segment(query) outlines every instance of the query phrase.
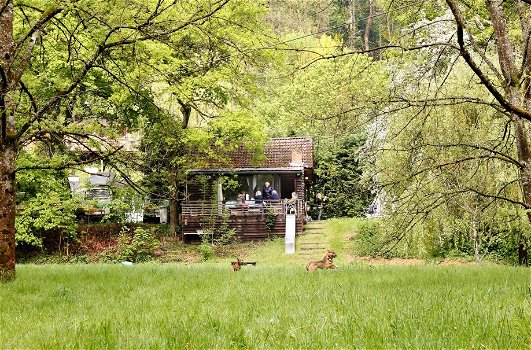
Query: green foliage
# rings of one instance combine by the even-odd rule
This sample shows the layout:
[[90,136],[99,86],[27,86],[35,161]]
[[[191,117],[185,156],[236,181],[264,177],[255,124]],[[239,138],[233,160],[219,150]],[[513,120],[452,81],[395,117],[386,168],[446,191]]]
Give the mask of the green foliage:
[[207,240],[209,239],[202,239],[199,249],[202,261],[206,261],[211,259],[216,256],[215,255],[215,247],[212,243]]
[[[148,63],[143,66],[150,76],[144,89],[151,89],[152,103],[160,108],[157,112],[145,115],[142,145],[143,171],[145,175],[144,184],[152,196],[177,200],[181,199],[184,188],[185,172],[191,168],[202,168],[213,162],[223,162],[228,151],[243,144],[259,159],[264,140],[263,126],[258,118],[245,108],[248,100],[256,91],[256,76],[260,70],[259,65],[267,59],[267,52],[255,49],[256,45],[267,38],[264,20],[265,10],[263,3],[246,0],[239,0],[223,7],[216,15],[207,17],[205,25],[190,26],[163,42],[150,42],[140,45]],[[191,8],[197,4],[193,2],[187,5]]]
[[[359,50],[365,47],[364,40],[365,31],[367,30],[367,24],[370,17],[369,8],[369,0],[333,0],[331,6],[332,8],[329,20],[330,32],[340,34],[345,46],[350,43],[349,37],[354,34],[354,42],[350,49],[355,50]],[[371,19],[372,23],[369,34],[369,48],[381,46],[386,44],[386,35],[388,23],[384,20],[390,21],[391,19],[373,15]],[[350,26],[352,6],[356,17],[356,22],[352,34]],[[375,1],[375,13],[381,13],[387,10],[385,7],[381,8],[379,1]]]
[[[322,55],[340,55],[344,52],[338,39],[324,34],[321,38],[307,38],[292,42],[294,47],[301,50],[294,54],[285,54],[285,65],[279,64],[275,67],[279,75],[289,76],[285,80],[275,79],[265,85],[268,93],[263,95],[267,99],[256,98],[255,107],[268,122],[269,134],[276,136],[312,136],[315,144],[315,165],[316,183],[310,192],[308,198],[312,216],[317,217],[318,207],[313,199],[318,191],[327,196],[322,217],[361,216],[364,208],[371,202],[372,196],[362,181],[361,170],[358,165],[358,150],[364,142],[363,131],[359,126],[379,112],[375,108],[375,102],[386,95],[387,74],[382,68],[384,63],[375,61],[369,56],[356,54],[331,60],[322,60]],[[292,73],[293,62],[305,68]],[[312,50],[303,50],[309,46]]]
[[172,237],[173,237],[173,235],[170,231],[169,228],[169,224],[157,224],[155,230],[155,235],[157,238]]
[[112,198],[107,205],[109,209],[109,213],[104,216],[103,221],[124,224],[126,217],[126,213],[136,212],[134,213],[143,212],[145,204],[144,201],[141,197],[133,188],[128,186],[114,185],[112,188]]
[[313,195],[310,202],[313,216],[316,217],[319,206],[315,202],[315,194],[319,192],[325,195],[326,199],[323,205],[323,214],[322,218],[363,216],[364,210],[372,201],[372,196],[362,178],[362,172],[361,168],[358,164],[358,150],[364,141],[364,138],[359,135],[353,135],[344,139],[340,146],[322,152],[316,161],[315,173],[317,177],[315,184],[312,190]]
[[121,261],[125,260],[133,262],[143,262],[151,260],[154,254],[154,249],[159,248],[159,242],[150,231],[142,228],[136,228],[134,231],[132,236],[125,230],[121,235],[119,239],[117,259]]
[[246,147],[253,155],[255,162],[263,158],[263,148],[266,137],[262,131],[263,127],[255,117],[247,113],[230,113],[225,116],[213,119],[206,128],[183,129],[181,125],[168,116],[160,116],[145,126],[145,132],[142,144],[144,151],[142,156],[144,160],[143,171],[145,175],[143,182],[153,196],[160,198],[175,198],[179,191],[184,191],[184,183],[186,171],[191,168],[202,168],[217,162],[226,162],[228,152],[240,146]]
[[276,224],[278,215],[273,210],[269,210],[267,213],[265,221],[265,224],[268,231],[272,231]]
[[[349,44],[350,26],[351,19],[350,14],[351,6],[355,7],[356,23],[354,28],[355,42],[351,50],[360,50],[363,46],[364,36],[369,16],[369,0],[269,0],[269,19],[276,33],[287,35],[294,33],[300,36],[312,33],[321,33],[326,27],[326,33],[338,39],[339,45],[345,47]],[[371,48],[386,43],[387,22],[392,20],[384,16],[373,16],[369,39]],[[380,1],[376,1],[376,14],[386,12],[386,7],[380,6]]]
[[[208,134],[203,121],[221,115],[241,115],[250,113],[238,111],[255,91],[255,78],[260,69],[258,65],[268,57],[267,51],[255,49],[268,41],[264,19],[266,8],[262,2],[239,0],[224,4],[207,1],[181,1],[164,5],[150,0],[146,2],[117,0],[110,2],[78,1],[73,4],[38,0],[28,7],[14,6],[14,38],[21,41],[22,49],[35,31],[35,41],[22,56],[18,54],[14,64],[23,76],[24,89],[10,91],[9,100],[17,101],[15,120],[17,131],[24,127],[20,144],[24,146],[29,144],[40,151],[39,157],[30,160],[18,157],[19,169],[48,166],[62,168],[87,161],[100,155],[114,167],[146,171],[148,191],[165,198],[177,199],[185,169],[211,159],[200,155],[215,155],[211,147],[219,133]],[[137,167],[138,162],[119,154],[107,155],[115,146],[109,139],[118,137],[127,128],[134,130],[145,127],[143,150],[148,150],[143,167]],[[234,130],[237,120],[240,134],[260,124],[243,116],[226,119],[216,131]],[[59,12],[53,19],[40,23],[41,19],[56,8]],[[260,136],[245,132],[245,140],[249,145]],[[115,202],[117,217],[127,209]],[[233,139],[234,133],[228,132],[225,136],[232,142],[240,142],[242,138]],[[192,112],[190,123],[185,122],[184,110]],[[30,62],[20,62],[21,56],[27,57]],[[39,110],[43,113],[36,118],[34,112]],[[189,126],[195,130],[183,132]]]
[[[215,208],[212,213],[209,217],[208,222],[204,222],[202,227],[206,227],[201,237],[203,242],[207,242],[213,245],[224,245],[233,242],[236,233],[235,229],[229,227],[229,214],[227,211],[220,216]],[[217,220],[221,217],[221,221]]]
[[255,163],[264,159],[263,153],[264,145],[268,138],[264,131],[265,126],[261,120],[256,116],[248,112],[239,111],[237,112],[227,112],[227,114],[213,120],[208,124],[208,132],[216,148],[213,150],[217,153],[220,160],[224,160],[223,156],[226,151],[230,151],[242,146],[253,156],[252,161]]
[[328,36],[324,36],[318,39],[313,38],[306,41],[297,40],[295,46],[303,51],[306,46],[319,48],[313,53],[306,52],[294,57],[285,56],[289,64],[293,61],[299,62],[305,68],[292,73],[289,65],[284,72],[282,64],[278,66],[279,74],[289,74],[289,79],[282,80],[276,79],[271,82],[271,86],[266,86],[268,93],[261,96],[264,100],[257,98],[255,109],[266,118],[271,134],[287,136],[304,136],[311,135],[315,138],[318,152],[339,145],[344,138],[359,132],[360,125],[373,115],[375,111],[374,102],[384,97],[387,92],[387,76],[383,68],[383,62],[377,62],[365,55],[354,55],[331,60],[319,60],[324,55],[342,54],[337,40]]
[[[396,246],[395,254],[428,257],[462,254],[468,256],[475,256],[478,261],[484,257],[495,254],[495,250],[508,251],[495,242],[511,232],[517,236],[506,243],[518,240],[529,240],[529,235],[519,233],[527,231],[521,229],[511,230],[510,225],[519,226],[528,220],[525,211],[514,205],[521,199],[520,176],[519,171],[509,159],[518,159],[515,144],[501,146],[500,141],[507,132],[508,125],[505,117],[483,105],[471,103],[462,103],[455,105],[433,106],[434,112],[430,113],[423,108],[402,109],[386,115],[385,120],[376,120],[369,129],[368,140],[360,156],[364,176],[368,183],[373,183],[383,202],[387,225],[392,237],[399,237],[402,241]],[[455,91],[466,91],[467,95],[488,99],[487,91],[471,81],[474,77],[462,64],[455,64],[452,71],[444,77],[446,86],[432,89],[427,84],[421,87],[427,95],[441,98],[455,95]],[[403,92],[411,100],[418,98],[418,89]]]
[[377,256],[381,253],[382,247],[382,238],[384,233],[383,224],[380,220],[374,219],[376,220],[367,220],[362,222],[358,225],[356,235],[350,239],[353,241],[353,253],[360,256]]
[[235,238],[236,230],[229,227],[229,219],[230,215],[228,211],[220,213],[217,208],[215,197],[213,200],[214,205],[211,213],[202,224],[204,228],[203,234],[201,236],[200,253],[203,261],[209,260],[215,256],[216,248],[220,248],[230,243],[234,242]]
[[16,236],[17,244],[24,244],[44,248],[45,242],[49,245],[48,248],[62,250],[65,239],[67,241],[75,239],[77,226],[75,212],[78,202],[70,196],[66,172],[46,170],[19,173],[17,179],[17,187],[20,197],[17,201],[16,230]]

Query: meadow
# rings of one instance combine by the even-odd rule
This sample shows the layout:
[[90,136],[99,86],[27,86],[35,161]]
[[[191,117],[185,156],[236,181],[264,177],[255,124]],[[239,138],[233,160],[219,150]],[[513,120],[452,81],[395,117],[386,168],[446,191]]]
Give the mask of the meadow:
[[229,349],[237,348],[270,349],[299,348],[312,349],[335,348],[474,348],[525,349],[531,342],[530,269],[504,266],[370,266],[355,262],[342,264],[338,270],[321,270],[309,275],[300,264],[286,264],[260,263],[233,273],[227,261],[187,265],[183,264],[87,265],[18,265],[16,281],[0,286],[0,349],[103,349],[171,348],[176,349]]

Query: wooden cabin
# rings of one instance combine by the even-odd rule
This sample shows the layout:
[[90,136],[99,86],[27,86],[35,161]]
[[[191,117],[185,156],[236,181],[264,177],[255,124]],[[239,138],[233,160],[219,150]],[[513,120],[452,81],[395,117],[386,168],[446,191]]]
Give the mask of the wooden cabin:
[[[225,166],[190,170],[187,175],[185,200],[182,204],[182,231],[185,241],[198,240],[202,235],[214,233],[220,235],[231,231],[237,240],[261,240],[276,236],[283,237],[285,233],[286,213],[296,214],[296,234],[301,234],[306,216],[307,187],[312,180],[313,170],[313,140],[309,138],[294,137],[292,138],[274,138],[269,140],[264,148],[265,158],[256,164],[252,162],[253,156],[242,147],[230,153]],[[278,194],[280,199],[255,199],[257,191],[263,192],[266,181]],[[292,192],[296,192],[296,199],[292,199]]]

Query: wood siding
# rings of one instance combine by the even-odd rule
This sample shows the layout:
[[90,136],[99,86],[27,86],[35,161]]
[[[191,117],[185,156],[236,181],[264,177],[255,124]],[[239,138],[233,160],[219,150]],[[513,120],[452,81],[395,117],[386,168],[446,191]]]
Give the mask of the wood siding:
[[[285,224],[286,212],[289,208],[281,201],[274,204],[267,204],[261,207],[227,207],[222,204],[213,204],[206,202],[188,202],[183,204],[183,208],[182,221],[183,225],[182,230],[185,240],[191,240],[198,239],[204,233],[224,226],[228,229],[235,229],[235,238],[242,241],[257,240],[261,240],[273,237],[283,237],[285,234]],[[296,233],[301,235],[305,216],[303,210],[303,201],[297,202]],[[274,212],[276,215],[276,221],[274,226],[269,230],[266,224],[267,220],[268,212]]]
[[[235,239],[242,241],[251,241],[262,240],[274,237],[284,237],[285,233],[285,214],[279,214],[275,225],[271,231],[266,228],[266,215],[259,215],[249,214],[238,216],[230,216],[226,222],[228,229],[235,229]],[[189,216],[183,216],[183,231],[185,241],[196,240],[200,238],[200,234],[204,229],[204,224],[201,223],[201,218]],[[296,234],[302,234],[303,222],[302,218],[297,218],[296,223]],[[216,225],[221,225],[224,223],[221,217],[216,220]]]

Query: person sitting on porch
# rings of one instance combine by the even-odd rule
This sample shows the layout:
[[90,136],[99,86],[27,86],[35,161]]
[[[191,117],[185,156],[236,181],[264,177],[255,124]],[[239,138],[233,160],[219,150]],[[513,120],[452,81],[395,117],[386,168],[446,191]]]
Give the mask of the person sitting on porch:
[[243,192],[239,194],[238,193],[237,200],[237,206],[243,207],[245,203],[245,193]]
[[292,197],[286,202],[287,204],[287,212],[291,214],[294,213],[296,213],[296,205],[298,197],[296,192],[292,192]]
[[271,199],[274,200],[279,200],[280,198],[280,196],[279,196],[277,191],[276,190],[272,190]]
[[255,198],[254,199],[256,204],[261,204],[264,198],[261,192],[262,191],[256,191],[255,196]]
[[269,182],[265,182],[265,184],[262,192],[263,196],[263,198],[267,200],[267,199],[271,199],[273,189],[272,188]]

